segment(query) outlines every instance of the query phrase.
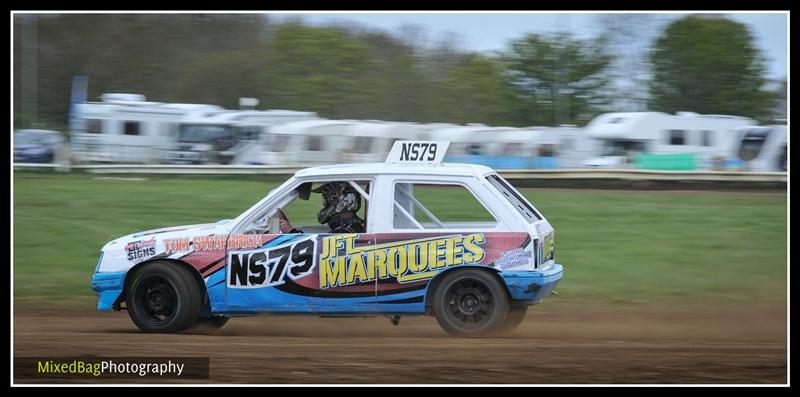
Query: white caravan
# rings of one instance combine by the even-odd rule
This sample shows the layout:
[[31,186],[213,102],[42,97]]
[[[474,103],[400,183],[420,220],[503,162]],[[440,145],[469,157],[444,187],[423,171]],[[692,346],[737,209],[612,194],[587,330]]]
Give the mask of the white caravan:
[[498,169],[523,168],[529,168],[529,160],[535,153],[534,142],[538,132],[509,127],[491,127],[481,124],[472,124],[464,126],[446,127],[430,131],[428,139],[436,141],[445,141],[450,142],[450,147],[447,153],[447,162],[479,164]]
[[546,138],[542,138],[543,141],[549,141],[554,139],[556,142],[555,154],[556,160],[555,166],[559,168],[579,168],[584,166],[584,162],[589,159],[598,155],[600,152],[602,141],[587,136],[584,128],[580,128],[573,126],[564,125],[557,127],[540,127],[538,128]]
[[353,123],[344,129],[342,139],[347,142],[340,152],[340,162],[349,163],[368,163],[384,161],[395,141],[400,140],[406,140],[410,141],[421,140],[427,130],[426,126],[422,124],[398,122],[370,121]]
[[429,134],[429,139],[437,141],[446,141],[450,142],[448,153],[448,158],[467,155],[486,156],[491,156],[501,154],[506,143],[494,139],[500,132],[509,131],[519,131],[519,129],[510,127],[493,127],[480,124],[469,124],[471,125],[446,126],[431,130]]
[[556,147],[558,141],[556,136],[547,133],[547,128],[534,127],[526,128],[498,127],[490,127],[483,125],[470,125],[466,126],[447,127],[431,131],[428,139],[451,142],[448,154],[448,161],[486,165],[492,168],[503,169],[554,168],[555,164]]
[[227,110],[222,112],[212,113],[193,113],[184,117],[179,124],[177,141],[166,154],[164,161],[168,163],[183,164],[227,164],[257,141],[262,133],[267,132],[271,126],[292,122],[317,118],[317,113],[281,110]]
[[738,159],[743,162],[743,168],[748,171],[769,172],[783,172],[787,171],[787,125],[771,125],[769,126],[754,126],[741,128],[741,138],[737,150]]
[[148,102],[143,95],[133,94],[103,94],[100,102],[89,102],[76,105],[77,130],[71,132],[70,145],[74,160],[81,162],[86,161],[151,163],[160,161],[163,151],[175,142],[178,130],[177,125],[182,118],[191,113],[211,113],[223,111],[221,107],[215,105]]
[[340,120],[316,119],[293,122],[274,126],[260,135],[258,142],[248,147],[233,160],[233,164],[287,165],[310,164],[329,164],[338,162],[340,153],[347,144],[347,140],[342,139],[345,129],[356,122],[352,120]]
[[[710,168],[715,164],[736,159],[736,147],[739,140],[738,127],[757,124],[754,120],[744,117],[720,115],[705,115],[689,112],[679,112],[675,115],[658,112],[630,112],[626,113],[607,113],[596,117],[585,128],[586,137],[602,140],[601,156],[592,158],[584,162],[585,167],[629,167],[638,154],[653,155],[682,155],[680,156],[660,156],[663,161],[658,160],[659,156],[639,157],[648,161],[656,168],[665,169],[681,169]],[[643,161],[635,165],[641,168],[652,168]],[[673,165],[669,163],[670,158],[677,159],[682,164]]]

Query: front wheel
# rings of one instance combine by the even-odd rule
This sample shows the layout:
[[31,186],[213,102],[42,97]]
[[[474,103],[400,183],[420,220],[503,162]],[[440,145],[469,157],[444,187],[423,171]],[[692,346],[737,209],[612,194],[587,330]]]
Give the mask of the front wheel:
[[498,279],[486,271],[478,269],[466,269],[453,272],[445,276],[438,286],[434,294],[433,305],[433,312],[440,326],[449,334],[463,336],[484,336],[499,330],[505,320],[509,309],[508,296],[503,286]]
[[126,298],[128,313],[132,320],[141,331],[148,332],[169,333],[181,331],[191,326],[197,321],[201,308],[201,293],[198,284],[188,269],[166,262],[153,262],[135,271],[130,276]]

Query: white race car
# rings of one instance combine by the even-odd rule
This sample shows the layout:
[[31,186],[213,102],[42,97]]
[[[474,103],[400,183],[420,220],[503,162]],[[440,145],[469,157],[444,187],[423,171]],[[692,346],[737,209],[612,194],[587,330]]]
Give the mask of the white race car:
[[[529,305],[538,303],[552,292],[562,277],[563,267],[555,262],[554,230],[542,214],[502,177],[486,166],[442,163],[448,142],[396,142],[385,163],[322,166],[301,170],[235,219],[210,224],[176,227],[136,233],[113,240],[103,247],[91,285],[99,294],[98,310],[127,309],[134,323],[144,332],[178,332],[201,322],[221,327],[231,316],[261,313],[302,313],[320,315],[387,315],[396,325],[401,315],[433,315],[448,333],[467,336],[483,335],[515,328],[522,320]],[[323,194],[319,221],[336,211],[342,202],[349,206],[352,227],[339,230],[330,224],[293,228],[283,211],[326,190],[325,186],[337,186],[347,192],[347,200],[337,202]],[[463,207],[469,210],[465,221]]]

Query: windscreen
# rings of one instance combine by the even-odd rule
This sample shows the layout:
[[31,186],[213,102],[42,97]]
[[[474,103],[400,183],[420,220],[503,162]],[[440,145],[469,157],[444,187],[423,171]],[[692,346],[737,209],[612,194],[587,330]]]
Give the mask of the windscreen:
[[747,132],[741,142],[739,150],[739,159],[747,161],[755,159],[759,154],[769,134],[769,130],[761,129],[752,129]]
[[180,127],[179,138],[179,142],[192,143],[208,143],[220,139],[228,137],[230,134],[228,127],[216,125],[183,125]]
[[605,142],[602,154],[604,156],[627,156],[631,152],[641,153],[646,151],[646,144],[640,141],[620,140],[609,140]]

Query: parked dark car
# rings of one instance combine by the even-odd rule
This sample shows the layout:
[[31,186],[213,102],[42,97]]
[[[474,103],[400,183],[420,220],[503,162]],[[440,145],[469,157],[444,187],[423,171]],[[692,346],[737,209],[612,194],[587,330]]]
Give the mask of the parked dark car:
[[48,163],[53,162],[56,153],[64,142],[64,136],[60,132],[48,130],[25,129],[16,131],[13,136],[14,148],[14,161],[28,163]]

